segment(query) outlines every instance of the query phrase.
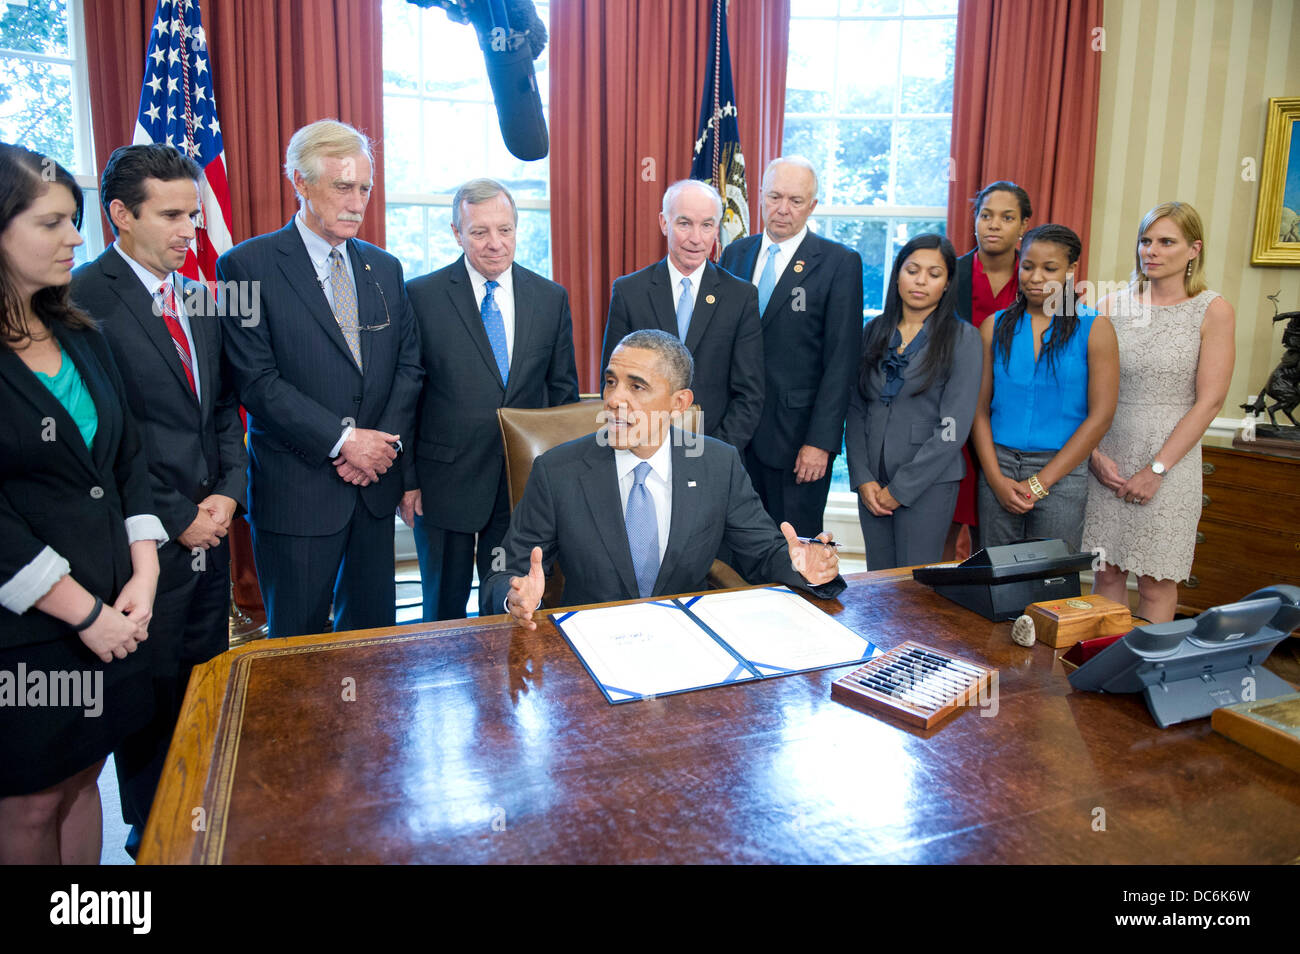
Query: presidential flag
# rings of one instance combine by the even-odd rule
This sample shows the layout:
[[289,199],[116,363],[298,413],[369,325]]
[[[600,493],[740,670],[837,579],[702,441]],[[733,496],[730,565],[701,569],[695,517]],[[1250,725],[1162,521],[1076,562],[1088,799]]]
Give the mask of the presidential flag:
[[194,280],[216,281],[216,258],[232,246],[230,196],[225,167],[223,143],[215,102],[205,33],[202,27],[199,0],[159,0],[146,57],[145,81],[142,87],[134,143],[162,143],[173,146],[195,160],[204,171],[200,187],[201,208],[195,238],[180,272]]
[[740,144],[728,42],[725,0],[713,0],[710,16],[710,42],[706,57],[706,74],[690,178],[711,181],[724,200],[723,220],[719,232],[719,251],[731,241],[749,234],[749,219],[745,164]]

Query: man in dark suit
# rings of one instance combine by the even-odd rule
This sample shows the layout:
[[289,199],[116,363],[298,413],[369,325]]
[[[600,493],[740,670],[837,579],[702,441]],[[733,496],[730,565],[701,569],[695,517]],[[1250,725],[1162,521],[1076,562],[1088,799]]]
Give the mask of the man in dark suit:
[[225,538],[233,517],[245,502],[247,456],[233,383],[222,358],[221,330],[212,298],[204,286],[177,275],[195,231],[193,221],[199,209],[200,166],[170,146],[134,145],[115,149],[101,175],[100,198],[117,240],[101,256],[73,272],[71,294],[75,302],[99,322],[119,367],[147,457],[154,508],[169,539],[158,551],[160,575],[146,650],[154,679],[155,717],[148,727],[129,738],[115,754],[124,819],[132,826],[131,850],[146,822],[191,670],[228,648],[229,548]]
[[253,313],[226,318],[225,346],[249,420],[250,479],[249,508],[254,554],[271,637],[328,631],[332,605],[334,630],[390,626],[395,620],[393,521],[402,493],[402,435],[410,436],[422,379],[416,323],[408,302],[400,263],[381,249],[355,239],[371,192],[372,164],[368,140],[352,126],[324,119],[296,131],[286,151],[286,171],[299,197],[300,210],[283,229],[245,241],[219,258],[218,271],[228,293],[250,294]]
[[[495,410],[501,407],[537,408],[572,403],[579,398],[568,297],[564,288],[514,263],[518,213],[510,192],[494,179],[474,179],[462,185],[453,198],[452,232],[465,254],[453,264],[407,283],[407,292],[421,331],[422,362],[426,375],[419,410],[413,460],[407,455],[407,488],[400,514],[414,529],[421,572],[425,621],[465,617],[475,561],[475,538],[480,583],[490,575],[493,559],[509,525],[510,511],[503,448]],[[500,607],[489,607],[480,590],[480,614],[500,613]]]
[[704,433],[744,450],[755,431],[764,402],[762,338],[754,287],[709,263],[722,214],[722,200],[710,183],[684,179],[666,189],[659,221],[669,247],[665,260],[614,281],[602,352],[602,367],[607,367],[614,348],[631,330],[659,329],[678,336],[690,351],[695,363],[695,395],[703,413]]
[[486,583],[494,606],[503,607],[531,630],[544,587],[544,572],[558,557],[565,576],[564,603],[570,605],[673,594],[706,588],[706,575],[720,546],[725,540],[741,573],[752,582],[785,583],[831,599],[846,586],[837,573],[838,559],[827,532],[817,541],[800,541],[786,522],[779,529],[764,511],[732,446],[707,437],[695,438],[689,451],[684,436],[670,421],[693,404],[691,355],[674,334],[647,329],[627,336],[614,350],[605,372],[604,397],[607,423],[594,434],[559,446],[538,457],[504,543],[507,567]]
[[806,222],[817,205],[817,176],[808,161],[794,156],[773,160],[763,176],[763,233],[730,243],[721,256],[721,266],[757,287],[763,335],[766,398],[755,434],[745,453],[745,466],[764,505],[775,521],[790,520],[799,534],[808,535],[821,527],[830,485],[832,461],[841,448],[850,390],[855,384],[863,316],[862,261],[856,250],[809,232]]

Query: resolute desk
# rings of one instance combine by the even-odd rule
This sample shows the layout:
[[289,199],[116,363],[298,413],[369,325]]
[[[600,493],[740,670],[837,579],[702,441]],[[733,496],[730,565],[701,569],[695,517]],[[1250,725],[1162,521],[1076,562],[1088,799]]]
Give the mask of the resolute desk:
[[1300,781],[1294,773],[1211,731],[1209,719],[1160,730],[1139,698],[1072,692],[1052,648],[1013,645],[1007,623],[992,623],[937,596],[901,570],[856,575],[841,600],[818,603],[885,649],[912,638],[999,669],[998,695],[926,732],[894,724],[832,701],[829,684],[850,667],[610,706],[548,620],[530,635],[502,617],[260,642],[232,650],[195,671],[140,852],[140,863],[699,862],[1286,863],[1300,857]]

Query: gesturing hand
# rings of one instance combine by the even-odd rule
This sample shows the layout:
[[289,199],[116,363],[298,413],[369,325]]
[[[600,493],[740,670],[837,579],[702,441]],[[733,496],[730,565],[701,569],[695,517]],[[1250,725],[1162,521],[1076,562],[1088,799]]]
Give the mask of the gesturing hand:
[[545,586],[545,579],[542,567],[543,553],[541,547],[534,547],[531,552],[529,573],[524,577],[511,577],[510,582],[511,589],[506,600],[508,612],[522,625],[531,631],[535,631],[538,625],[533,620],[533,613],[540,604]]
[[790,522],[783,522],[780,526],[781,531],[787,541],[792,565],[812,585],[822,585],[835,579],[838,575],[838,554],[836,548],[824,545],[832,542],[832,534],[826,530],[815,538],[823,543],[807,543],[800,541]]

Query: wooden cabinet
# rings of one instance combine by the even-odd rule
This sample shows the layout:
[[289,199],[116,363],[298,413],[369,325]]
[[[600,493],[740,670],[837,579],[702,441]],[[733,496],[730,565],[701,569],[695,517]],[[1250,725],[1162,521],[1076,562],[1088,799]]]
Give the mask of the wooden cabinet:
[[1193,565],[1189,579],[1179,586],[1180,610],[1192,612],[1237,600],[1256,589],[1278,582],[1300,585],[1300,460],[1224,446],[1226,442],[1207,439],[1203,446],[1203,501]]

